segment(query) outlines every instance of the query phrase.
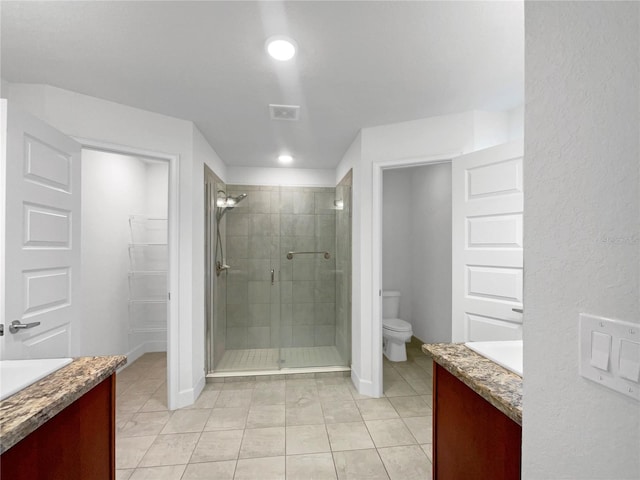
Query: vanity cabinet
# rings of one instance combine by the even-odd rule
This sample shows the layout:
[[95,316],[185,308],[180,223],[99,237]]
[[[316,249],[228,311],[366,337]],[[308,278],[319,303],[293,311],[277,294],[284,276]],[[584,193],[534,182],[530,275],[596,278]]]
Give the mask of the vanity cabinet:
[[440,365],[434,362],[433,381],[433,480],[489,479],[494,480],[511,480],[520,478],[521,464],[521,426],[499,410]]
[[116,381],[115,371],[126,363],[126,357],[118,355],[99,357],[77,357],[68,365],[52,373],[0,402],[0,479],[5,480],[113,480],[115,476],[115,427]]

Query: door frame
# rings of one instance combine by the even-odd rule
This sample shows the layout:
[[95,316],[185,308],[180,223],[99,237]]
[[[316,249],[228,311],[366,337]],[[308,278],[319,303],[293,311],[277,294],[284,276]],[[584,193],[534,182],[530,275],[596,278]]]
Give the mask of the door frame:
[[456,158],[464,153],[460,151],[425,156],[404,158],[393,160],[387,160],[373,163],[372,198],[372,286],[371,294],[372,304],[372,342],[371,346],[372,358],[372,393],[378,397],[383,395],[382,309],[382,253],[383,193],[383,174],[384,170],[437,164],[447,162],[453,162]]
[[168,254],[169,258],[168,267],[169,289],[167,326],[167,399],[169,411],[177,408],[180,394],[179,387],[180,358],[179,325],[180,289],[179,275],[180,269],[179,255],[180,251],[179,236],[180,215],[179,210],[179,155],[164,153],[79,137],[71,136],[81,145],[82,149],[88,149],[131,156],[145,157],[160,160],[167,161],[169,166],[168,205]]

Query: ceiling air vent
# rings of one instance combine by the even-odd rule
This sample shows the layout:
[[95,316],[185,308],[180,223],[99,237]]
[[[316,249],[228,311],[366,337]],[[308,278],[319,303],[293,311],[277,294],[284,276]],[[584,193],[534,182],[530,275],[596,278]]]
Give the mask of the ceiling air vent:
[[270,114],[272,120],[298,121],[299,117],[300,106],[294,105],[281,105],[269,104]]

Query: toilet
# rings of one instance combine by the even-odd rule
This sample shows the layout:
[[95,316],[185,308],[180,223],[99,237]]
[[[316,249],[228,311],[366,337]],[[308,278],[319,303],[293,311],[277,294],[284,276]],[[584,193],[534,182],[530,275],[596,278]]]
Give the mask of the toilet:
[[406,348],[406,343],[410,341],[412,337],[412,327],[410,323],[404,320],[398,318],[401,293],[398,291],[383,291],[382,309],[383,337],[383,354],[391,361],[407,361]]

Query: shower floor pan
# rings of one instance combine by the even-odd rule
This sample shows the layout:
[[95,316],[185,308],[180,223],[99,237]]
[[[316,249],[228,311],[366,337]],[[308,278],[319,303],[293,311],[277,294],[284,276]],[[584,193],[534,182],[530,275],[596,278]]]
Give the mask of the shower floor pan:
[[325,346],[321,347],[294,347],[278,349],[247,349],[229,350],[225,352],[217,367],[216,371],[208,376],[215,377],[306,373],[350,371],[350,367],[340,366],[343,362],[335,346]]

